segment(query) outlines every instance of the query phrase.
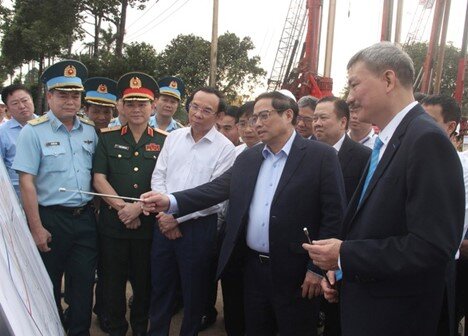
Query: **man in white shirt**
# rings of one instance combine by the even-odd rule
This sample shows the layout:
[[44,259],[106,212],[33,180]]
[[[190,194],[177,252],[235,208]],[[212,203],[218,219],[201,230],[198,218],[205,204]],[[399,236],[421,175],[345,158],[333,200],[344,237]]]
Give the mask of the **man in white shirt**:
[[[176,218],[172,215],[160,213],[156,216],[160,228],[167,228],[161,231],[157,226],[154,231],[151,261],[152,275],[152,292],[150,312],[150,335],[167,335],[169,331],[173,304],[179,273],[184,303],[184,315],[180,335],[196,335],[199,331],[201,320],[206,304],[206,294],[209,284],[216,279],[210,279],[209,263],[215,250],[217,216],[220,206],[216,205],[207,209]],[[215,125],[220,113],[226,108],[222,94],[216,89],[206,87],[195,91],[189,99],[189,117],[190,127],[178,129],[170,133],[166,140],[152,176],[152,190],[164,193],[170,193],[194,187],[210,181],[219,176],[233,164],[235,157],[234,146],[228,139],[216,130]]]
[[356,110],[350,108],[350,115],[349,130],[348,134],[351,139],[362,144],[371,149],[373,149],[374,143],[378,135],[375,132],[373,127],[371,123],[362,122],[358,119],[358,115]]

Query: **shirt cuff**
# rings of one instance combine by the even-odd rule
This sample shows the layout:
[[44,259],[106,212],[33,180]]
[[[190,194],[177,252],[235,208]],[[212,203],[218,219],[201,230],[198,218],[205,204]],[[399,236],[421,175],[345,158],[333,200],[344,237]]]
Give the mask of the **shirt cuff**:
[[335,271],[335,277],[336,281],[338,281],[342,279],[343,275],[341,264],[341,256],[339,256],[338,261],[338,265],[339,269]]
[[168,211],[165,212],[168,214],[173,214],[178,213],[179,209],[178,208],[178,204],[176,199],[172,194],[168,194],[169,199],[170,203]]

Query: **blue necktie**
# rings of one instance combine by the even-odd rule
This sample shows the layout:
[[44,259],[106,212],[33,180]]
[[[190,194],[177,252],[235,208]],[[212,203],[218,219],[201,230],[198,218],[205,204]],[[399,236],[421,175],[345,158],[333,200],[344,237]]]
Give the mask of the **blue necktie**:
[[372,177],[378,164],[379,160],[379,156],[381,147],[383,146],[383,142],[381,141],[379,137],[377,137],[374,146],[371,156],[371,160],[368,172],[365,181],[361,194],[360,198],[359,203],[361,203],[367,188]]

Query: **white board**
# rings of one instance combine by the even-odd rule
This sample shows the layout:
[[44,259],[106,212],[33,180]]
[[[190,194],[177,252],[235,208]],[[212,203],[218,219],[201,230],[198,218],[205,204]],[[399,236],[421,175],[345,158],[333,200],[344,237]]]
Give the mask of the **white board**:
[[51,282],[29,230],[24,213],[9,179],[4,163],[0,159],[0,304],[9,332],[16,336],[31,335],[55,336],[64,335],[64,331],[61,324],[55,304]]

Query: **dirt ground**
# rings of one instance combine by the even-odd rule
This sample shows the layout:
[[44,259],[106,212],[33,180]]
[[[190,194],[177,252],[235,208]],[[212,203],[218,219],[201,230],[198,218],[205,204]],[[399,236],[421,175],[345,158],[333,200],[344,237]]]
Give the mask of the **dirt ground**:
[[[219,286],[218,289],[218,294],[216,306],[218,313],[217,321],[211,327],[204,331],[199,334],[201,336],[225,336],[223,312],[222,305],[222,296],[221,291]],[[173,317],[170,332],[170,336],[178,336],[183,315],[182,311]],[[100,330],[97,319],[93,313],[93,319],[91,325],[91,331],[90,329],[91,336],[105,336],[108,335]],[[130,286],[127,286],[127,298],[131,295],[131,291]],[[127,331],[127,336],[131,336],[132,334],[131,330]],[[128,319],[128,312],[127,310],[127,321]]]

